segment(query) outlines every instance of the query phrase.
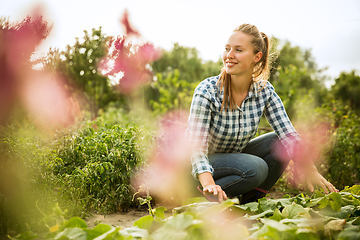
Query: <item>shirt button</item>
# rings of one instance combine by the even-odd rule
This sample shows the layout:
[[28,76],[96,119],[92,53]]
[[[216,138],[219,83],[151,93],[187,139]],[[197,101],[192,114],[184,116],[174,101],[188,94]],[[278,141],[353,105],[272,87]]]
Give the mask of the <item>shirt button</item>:
[[240,131],[243,132],[244,130],[243,126],[241,129],[240,127]]

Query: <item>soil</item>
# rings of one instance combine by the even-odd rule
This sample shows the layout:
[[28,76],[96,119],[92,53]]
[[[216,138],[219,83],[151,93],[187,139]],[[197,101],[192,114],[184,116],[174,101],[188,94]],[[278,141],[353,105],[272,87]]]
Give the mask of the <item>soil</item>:
[[138,220],[142,217],[150,214],[147,210],[143,210],[135,208],[130,208],[128,211],[124,212],[119,212],[112,214],[106,215],[94,213],[89,217],[85,219],[87,225],[90,229],[96,226],[97,224],[102,223],[110,225],[114,227],[128,228],[134,226],[134,222]]
[[[110,225],[114,227],[129,228],[134,226],[134,222],[140,219],[141,217],[149,215],[148,209],[142,208],[140,209],[136,208],[131,208],[124,212],[119,212],[112,214],[105,215],[93,213],[90,217],[86,218],[85,220],[89,229],[94,228],[97,224],[102,223]],[[269,193],[269,198],[273,198],[275,199],[282,198],[285,193],[276,191]],[[160,205],[158,206],[163,206],[167,208],[166,215],[171,216],[173,206],[168,206]],[[153,207],[156,208],[157,206]]]

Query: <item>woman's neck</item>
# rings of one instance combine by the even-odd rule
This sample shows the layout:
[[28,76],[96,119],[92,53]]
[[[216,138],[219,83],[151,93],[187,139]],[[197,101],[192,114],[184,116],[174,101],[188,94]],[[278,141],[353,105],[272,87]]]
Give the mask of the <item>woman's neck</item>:
[[252,81],[252,76],[239,76],[231,75],[231,88],[233,92],[233,94],[243,94],[248,92]]

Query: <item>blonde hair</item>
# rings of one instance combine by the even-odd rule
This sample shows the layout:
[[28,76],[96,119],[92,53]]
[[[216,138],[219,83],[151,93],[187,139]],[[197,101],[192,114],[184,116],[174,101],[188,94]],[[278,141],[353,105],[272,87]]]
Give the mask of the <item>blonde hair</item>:
[[[255,64],[253,72],[253,81],[256,82],[260,81],[262,79],[266,81],[269,77],[269,72],[270,67],[269,60],[270,40],[265,33],[259,31],[256,26],[249,24],[243,24],[235,28],[233,32],[238,32],[236,31],[242,32],[249,35],[253,37],[251,44],[254,50],[254,54],[257,54],[258,52],[262,52],[262,58],[257,62]],[[231,76],[225,72],[225,68],[221,69],[220,77],[218,83],[220,85],[220,89],[224,88],[224,96],[221,109],[225,108],[225,112],[228,106],[233,110],[235,106],[234,105],[234,101],[231,94]],[[261,89],[265,86],[265,81]]]

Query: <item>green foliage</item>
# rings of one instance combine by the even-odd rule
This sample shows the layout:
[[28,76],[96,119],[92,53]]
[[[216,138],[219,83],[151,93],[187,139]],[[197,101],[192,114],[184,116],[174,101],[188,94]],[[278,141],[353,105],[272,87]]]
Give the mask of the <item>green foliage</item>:
[[88,229],[83,221],[78,218],[71,219],[63,224],[58,230],[52,234],[51,239],[92,239],[99,237],[96,239],[150,239],[154,240],[161,239],[222,239],[319,239],[331,240],[336,239],[358,239],[359,234],[360,202],[360,186],[356,185],[337,193],[326,194],[316,191],[311,198],[302,194],[291,198],[286,197],[279,199],[269,199],[263,198],[255,202],[248,203],[244,205],[237,205],[238,201],[234,200],[228,200],[220,204],[204,202],[190,204],[173,209],[173,216],[166,219],[149,216],[142,217],[130,228],[122,229],[99,223],[94,229]]
[[82,107],[90,111],[92,115],[90,119],[95,119],[98,115],[98,111],[105,108],[110,102],[118,101],[124,104],[125,100],[117,90],[115,86],[111,85],[111,81],[100,73],[98,69],[100,62],[105,56],[107,52],[107,45],[106,45],[108,38],[102,32],[101,26],[99,29],[92,29],[92,33],[90,35],[86,30],[82,41],[77,40],[73,46],[68,45],[66,51],[60,52],[57,50],[48,52],[45,68],[50,70],[54,70],[65,75],[67,82],[64,83],[80,103]]
[[[125,114],[123,110],[112,108],[97,119],[87,123],[82,122],[72,128],[50,133],[39,132],[34,125],[24,121],[17,121],[6,127],[1,127],[0,144],[0,236],[15,232],[22,232],[29,227],[33,230],[39,228],[38,222],[43,222],[51,226],[54,218],[49,214],[57,203],[64,209],[68,210],[63,215],[67,217],[76,215],[83,216],[94,210],[105,212],[114,212],[121,208],[125,209],[130,205],[132,194],[129,180],[132,174],[140,165],[143,161],[143,153],[151,140],[149,132],[141,127],[143,122],[139,120],[135,121],[133,116]],[[32,235],[24,234],[22,238]]]
[[66,137],[60,142],[56,151],[54,162],[53,171],[57,178],[61,194],[67,199],[69,206],[73,206],[72,210],[78,215],[91,209],[106,213],[115,212],[120,209],[126,209],[130,204],[132,197],[132,189],[130,189],[130,179],[134,172],[142,162],[142,154],[147,141],[145,133],[140,129],[134,126],[123,127],[119,125],[109,127],[105,124],[101,125],[99,120],[97,130],[92,127],[88,127],[71,136]]
[[347,107],[340,104],[334,101],[330,104],[325,106],[317,111],[322,113],[324,118],[331,122],[334,128],[333,135],[333,141],[327,152],[324,154],[327,160],[328,178],[333,183],[339,188],[343,188],[344,187],[360,181],[360,117],[357,115]]
[[153,63],[152,66],[153,71],[155,74],[159,73],[165,78],[169,73],[173,74],[176,68],[179,72],[179,79],[183,79],[190,83],[197,83],[210,76],[218,75],[221,68],[221,62],[215,63],[211,61],[204,62],[199,56],[198,51],[194,48],[185,47],[175,43],[173,47],[170,51],[163,50],[161,58]]
[[163,50],[161,58],[152,64],[152,68],[153,72],[156,76],[156,80],[144,91],[146,101],[150,103],[150,107],[154,110],[155,114],[160,114],[177,109],[184,109],[189,110],[193,92],[193,91],[198,83],[208,77],[220,74],[221,65],[221,61],[217,62],[209,61],[204,62],[198,55],[197,49],[193,48],[183,47],[176,43],[171,51]]
[[189,110],[192,99],[192,93],[195,88],[197,83],[193,83],[182,80],[179,79],[179,72],[176,68],[173,74],[170,72],[164,80],[161,74],[157,74],[157,80],[154,84],[154,86],[159,92],[159,97],[158,101],[151,100],[150,103],[155,114],[163,114],[170,111],[177,110]]
[[360,114],[360,76],[356,75],[355,71],[353,71],[349,73],[341,73],[339,77],[335,79],[335,83],[332,87],[330,92],[332,93],[334,99],[340,100],[344,105],[347,105],[353,110]]
[[51,153],[51,144],[48,142],[49,138],[43,134],[39,133],[32,124],[24,122],[16,122],[6,127],[1,127],[0,134],[0,236],[9,232],[15,231],[20,232],[30,226],[36,225],[41,217],[41,215],[37,208],[38,205],[45,212],[51,209],[54,205],[56,201],[56,196],[53,191],[53,178],[49,172],[50,160],[48,157]]
[[286,111],[291,119],[295,119],[296,117],[297,102],[311,90],[313,91],[314,107],[319,106],[322,104],[326,95],[327,91],[324,84],[325,77],[321,75],[323,70],[318,68],[312,56],[310,50],[304,50],[297,46],[292,46],[289,41],[281,42],[277,39],[273,37],[272,42],[274,43],[271,50],[273,55],[278,55],[273,62],[269,81],[274,85],[277,93],[283,101]]

